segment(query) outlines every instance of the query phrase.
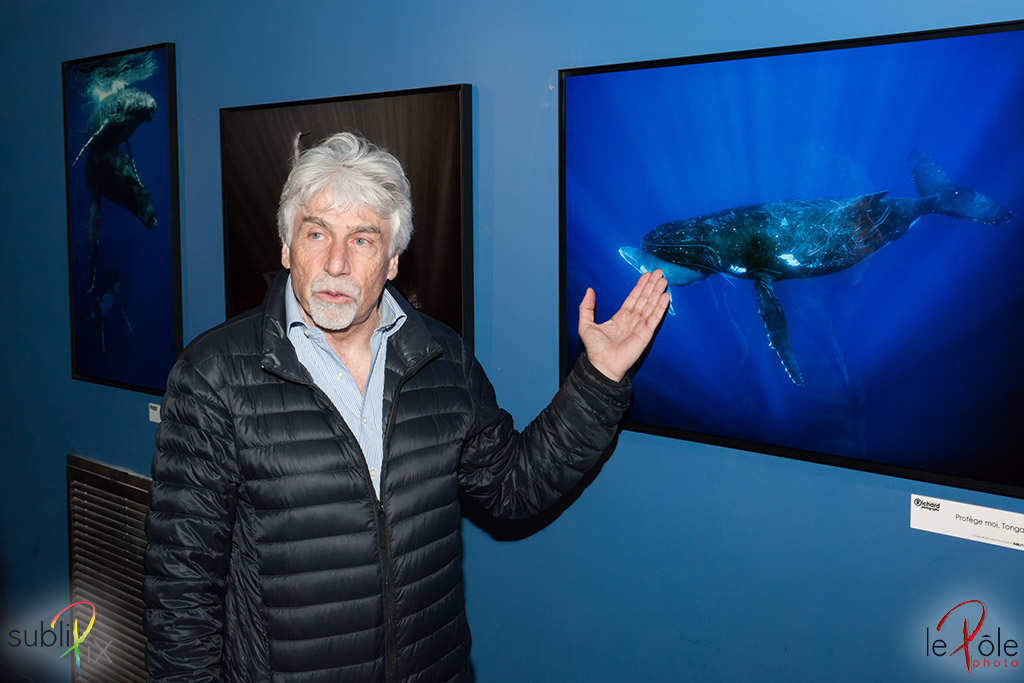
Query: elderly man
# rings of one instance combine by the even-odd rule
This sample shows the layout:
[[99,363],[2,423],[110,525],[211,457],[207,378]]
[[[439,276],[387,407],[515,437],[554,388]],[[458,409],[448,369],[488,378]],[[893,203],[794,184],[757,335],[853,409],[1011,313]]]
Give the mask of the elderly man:
[[278,218],[284,268],[260,308],[235,318],[200,336],[184,351],[169,376],[153,465],[145,580],[147,659],[151,681],[284,681],[292,683],[347,681],[466,681],[472,678],[462,580],[459,493],[464,493],[498,517],[526,517],[552,504],[589,469],[612,440],[631,393],[626,373],[640,357],[669,303],[662,274],[644,274],[613,319],[594,324],[595,293],[589,289],[580,307],[580,333],[586,350],[549,406],[520,434],[495,401],[493,389],[473,355],[452,330],[414,310],[386,281],[394,277],[412,232],[409,184],[397,159],[351,133],[337,135],[300,155],[283,189]]

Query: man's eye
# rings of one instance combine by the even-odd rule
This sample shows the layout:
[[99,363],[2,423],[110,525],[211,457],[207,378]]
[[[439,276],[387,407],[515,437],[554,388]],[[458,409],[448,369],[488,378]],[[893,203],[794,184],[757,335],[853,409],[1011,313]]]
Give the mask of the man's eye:
[[369,240],[363,237],[356,237],[354,243],[358,246],[365,246],[370,244]]
[[322,232],[313,232],[309,233],[309,238],[315,240],[319,240],[323,238],[324,236]]

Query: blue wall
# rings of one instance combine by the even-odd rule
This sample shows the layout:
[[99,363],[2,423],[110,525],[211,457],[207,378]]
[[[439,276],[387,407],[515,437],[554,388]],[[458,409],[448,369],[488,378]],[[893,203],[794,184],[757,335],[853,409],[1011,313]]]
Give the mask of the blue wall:
[[[76,2],[5,3],[0,13],[0,194],[2,198],[0,334],[0,449],[5,493],[0,504],[0,628],[27,617],[43,620],[67,603],[64,456],[70,451],[148,473],[155,427],[147,421],[148,396],[70,379],[60,61],[167,41],[177,43],[185,339],[221,320],[223,304],[218,108],[465,82],[474,84],[476,348],[504,404],[522,424],[546,403],[557,386],[558,69],[917,30],[1021,18],[1020,0],[863,0],[854,4],[812,0],[687,2],[607,0],[487,3],[477,1],[358,3],[311,1],[293,6],[241,1],[148,3],[107,0]],[[960,600],[980,599],[996,612],[1003,631],[1024,642],[1024,557],[1016,551],[909,530],[908,499],[912,492],[1024,512],[1022,501],[626,432],[600,476],[556,522],[524,541],[499,542],[467,523],[465,565],[475,664],[480,681],[672,681],[961,680],[964,666],[924,657],[924,629]]]

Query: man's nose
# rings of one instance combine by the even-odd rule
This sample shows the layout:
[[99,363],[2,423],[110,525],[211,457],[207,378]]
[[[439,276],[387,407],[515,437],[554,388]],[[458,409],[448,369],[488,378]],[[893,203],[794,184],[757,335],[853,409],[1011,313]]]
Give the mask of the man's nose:
[[347,242],[343,240],[336,240],[332,242],[324,267],[325,271],[333,277],[343,276],[349,274],[350,268],[350,256]]

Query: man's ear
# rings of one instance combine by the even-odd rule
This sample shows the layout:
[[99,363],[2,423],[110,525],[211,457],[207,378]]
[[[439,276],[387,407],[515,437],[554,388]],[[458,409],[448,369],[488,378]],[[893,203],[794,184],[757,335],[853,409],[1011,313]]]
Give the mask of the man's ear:
[[397,276],[399,259],[400,254],[396,252],[396,253],[389,258],[389,262],[387,278],[389,280],[393,280]]
[[281,251],[281,262],[283,267],[290,270],[290,249],[288,245],[282,242]]

